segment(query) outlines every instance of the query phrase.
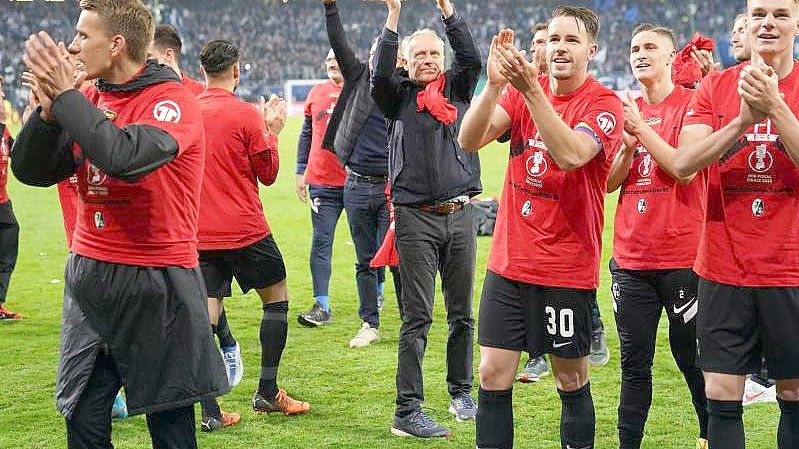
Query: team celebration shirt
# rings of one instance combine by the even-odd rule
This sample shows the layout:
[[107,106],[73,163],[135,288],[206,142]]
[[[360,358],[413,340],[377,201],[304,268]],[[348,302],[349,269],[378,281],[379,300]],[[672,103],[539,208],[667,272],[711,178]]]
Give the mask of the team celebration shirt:
[[268,151],[274,164],[278,163],[277,140],[275,135],[268,132],[261,114],[254,106],[239,99],[231,92],[223,89],[210,88],[198,97],[206,133],[206,153],[205,174],[200,209],[199,238],[199,250],[206,250],[242,248],[258,241],[270,233],[259,196],[258,180],[251,162],[253,158]]
[[313,87],[308,96],[305,107],[305,116],[312,119],[312,142],[306,172],[306,184],[338,187],[342,187],[345,181],[346,173],[334,152],[328,149],[323,149],[322,144],[327,127],[342,88],[336,85],[330,80]]
[[143,90],[99,92],[94,105],[104,111],[108,119],[121,128],[131,124],[148,125],[162,129],[178,142],[179,153],[174,160],[133,182],[125,181],[109,176],[84,157],[76,172],[79,195],[77,221],[71,247],[75,253],[101,261],[140,266],[177,266],[192,268],[198,265],[197,244],[197,226],[199,203],[203,171],[205,140],[198,103],[191,91],[179,83],[165,82],[147,86]]
[[[654,158],[640,142],[634,150],[634,157],[628,176],[622,184],[615,216],[613,256],[619,267],[632,270],[680,269],[693,267],[696,256],[703,219],[706,188],[704,171],[700,172],[692,181],[684,185],[677,182],[665,171],[659,167]],[[670,145],[676,149],[684,116],[693,95],[693,91],[677,85],[673,92],[658,104],[646,104],[642,98],[636,99],[645,123]]]
[[[784,143],[769,118],[749,128],[727,151],[720,159],[708,168],[708,191],[706,217],[694,270],[701,276],[712,281],[725,284],[754,287],[799,286],[799,208],[797,204],[797,178],[799,171],[787,153]],[[701,82],[686,114],[683,125],[703,124],[719,130],[739,115],[741,101],[737,91],[740,72],[746,63],[720,72],[713,72]],[[799,110],[799,71],[796,64],[790,74],[779,82],[779,89],[794,114]]]
[[604,207],[603,203],[610,166],[608,156],[618,151],[623,127],[623,105],[615,94],[590,76],[578,90],[566,95],[556,95],[551,92],[548,77],[541,77],[540,82],[551,104],[568,126],[593,138],[600,149],[597,155],[579,169],[568,171],[561,170],[550,156],[520,92],[510,88],[499,103],[512,118],[510,156],[488,266],[489,270],[511,280],[540,285],[584,289],[597,289]]

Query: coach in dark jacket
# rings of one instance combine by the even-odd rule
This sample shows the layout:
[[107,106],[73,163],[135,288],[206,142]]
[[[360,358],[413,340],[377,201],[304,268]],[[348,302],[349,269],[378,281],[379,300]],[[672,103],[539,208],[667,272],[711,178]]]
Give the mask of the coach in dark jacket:
[[472,211],[468,198],[481,192],[479,158],[460,149],[457,139],[460,122],[468,107],[481,70],[480,56],[466,23],[454,10],[450,0],[437,0],[454,57],[452,68],[444,73],[444,42],[431,30],[420,30],[410,35],[404,48],[408,78],[402,77],[393,70],[399,45],[397,30],[401,5],[400,0],[387,0],[388,18],[376,52],[376,67],[372,77],[372,96],[387,118],[389,125],[389,151],[392,200],[396,207],[396,240],[401,266],[403,322],[400,332],[397,380],[397,407],[392,430],[394,434],[421,437],[446,437],[450,432],[420,411],[423,400],[422,363],[432,317],[436,271],[441,272],[449,330],[447,346],[447,385],[452,400],[450,410],[458,420],[475,419],[476,406],[471,396],[473,380],[473,337],[472,300],[476,245]]
[[[351,347],[367,346],[378,339],[379,318],[378,297],[382,295],[382,288],[385,278],[385,269],[370,268],[370,263],[381,244],[388,227],[389,216],[385,193],[388,170],[387,130],[384,116],[371,97],[369,81],[372,51],[369,63],[359,60],[348,44],[335,0],[323,0],[326,13],[326,26],[329,40],[344,80],[343,88],[332,114],[323,141],[323,148],[334,149],[341,163],[348,170],[343,195],[343,200],[356,252],[356,280],[359,297],[359,316],[364,323],[350,343]],[[400,291],[399,274],[394,270],[395,287],[398,295]]]

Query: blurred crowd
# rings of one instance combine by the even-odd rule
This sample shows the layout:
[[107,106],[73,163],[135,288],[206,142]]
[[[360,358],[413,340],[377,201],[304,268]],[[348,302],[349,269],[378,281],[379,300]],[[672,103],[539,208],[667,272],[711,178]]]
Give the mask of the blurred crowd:
[[[203,43],[216,37],[236,41],[243,50],[241,96],[251,99],[268,92],[281,92],[285,80],[325,78],[323,60],[328,47],[324,21],[324,11],[319,0],[229,0],[222,2],[210,0],[144,0],[153,8],[159,21],[172,24],[179,30],[184,42],[182,66],[191,76],[199,78],[198,55]],[[566,3],[592,7],[601,14],[600,51],[593,68],[605,83],[616,89],[626,88],[632,83],[627,59],[630,32],[636,24],[647,21],[665,24],[675,30],[679,45],[686,44],[695,30],[720,40],[726,46],[733,17],[745,8],[745,0],[574,0],[569,2],[516,0],[456,0],[455,4],[465,15],[477,40],[485,54],[492,35],[500,28],[514,28],[520,36],[520,45],[527,45],[531,27],[537,22],[544,21],[555,4]],[[21,58],[25,38],[32,32],[43,29],[68,42],[72,37],[78,10],[74,0],[58,3],[35,0],[31,2],[0,2],[0,71],[9,98],[18,103],[24,101],[25,92],[19,87],[19,76],[23,69]],[[381,30],[385,17],[385,6],[378,0],[337,0],[351,45],[364,57],[372,40]],[[431,26],[439,30],[434,0],[408,0],[402,13],[401,32]]]

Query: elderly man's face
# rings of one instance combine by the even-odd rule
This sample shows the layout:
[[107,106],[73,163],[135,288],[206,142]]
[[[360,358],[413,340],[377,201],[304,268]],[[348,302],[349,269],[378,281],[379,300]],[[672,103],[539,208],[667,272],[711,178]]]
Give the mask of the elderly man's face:
[[408,70],[411,80],[423,85],[427,84],[437,79],[443,71],[444,65],[443,43],[438,37],[431,34],[420,34],[409,41],[409,51]]

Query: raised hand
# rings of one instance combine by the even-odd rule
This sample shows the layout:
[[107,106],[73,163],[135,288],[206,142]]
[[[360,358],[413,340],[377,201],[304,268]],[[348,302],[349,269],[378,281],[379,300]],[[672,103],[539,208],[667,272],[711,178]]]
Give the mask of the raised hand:
[[[38,82],[41,91],[52,100],[65,91],[74,88],[79,78],[76,74],[76,68],[69,60],[69,54],[63,42],[56,44],[45,31],[41,31],[37,34],[29,36],[25,44],[26,49],[23,60],[30,72],[34,74]],[[39,100],[44,101],[40,94]]]
[[714,60],[712,52],[707,50],[701,49],[696,48],[698,47],[693,47],[690,54],[691,58],[695,60],[700,67],[702,78],[712,71],[717,69],[717,66]]
[[269,131],[275,134],[280,134],[285,125],[287,114],[287,107],[286,103],[282,98],[273,95],[267,102],[262,95],[260,98],[258,107],[260,112]]
[[631,92],[627,91],[626,96],[621,98],[623,105],[625,117],[625,121],[624,130],[633,136],[637,136],[642,126],[646,126],[643,117]]
[[538,81],[538,76],[539,70],[536,64],[525,59],[525,52],[515,48],[512,41],[508,42],[504,42],[496,47],[498,57],[500,73],[518,90],[522,92],[528,92],[533,89],[540,88]]
[[[31,91],[29,105],[28,105],[31,109],[29,115],[41,105],[42,110],[40,114],[41,119],[48,123],[55,124],[55,120],[51,113],[51,110],[53,98],[43,91],[40,83],[38,79],[33,73],[27,71],[22,73],[22,85],[29,88]],[[27,121],[25,118],[23,121]]]
[[451,0],[436,0],[437,6],[442,13],[445,18],[449,18],[454,12],[454,7],[452,4]]
[[778,85],[779,79],[772,67],[766,65],[756,66],[749,65],[741,71],[738,88],[738,92],[742,99],[752,108],[767,116],[783,101],[783,96],[779,91]]
[[498,46],[502,45],[508,42],[513,42],[513,30],[503,29],[497,35],[493,37],[486,66],[487,76],[488,83],[494,86],[503,87],[508,83],[508,79],[504,77],[501,71]]

